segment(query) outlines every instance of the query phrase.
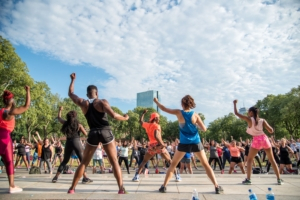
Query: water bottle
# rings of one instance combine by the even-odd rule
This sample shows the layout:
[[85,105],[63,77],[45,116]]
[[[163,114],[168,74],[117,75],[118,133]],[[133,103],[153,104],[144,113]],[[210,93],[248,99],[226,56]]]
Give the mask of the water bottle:
[[253,190],[249,189],[249,200],[258,200],[256,194],[251,191]]
[[272,193],[272,188],[268,188],[268,191],[266,195],[266,200],[275,200],[275,196],[273,192]]
[[198,193],[196,189],[194,189],[192,195],[192,200],[199,200],[199,198]]

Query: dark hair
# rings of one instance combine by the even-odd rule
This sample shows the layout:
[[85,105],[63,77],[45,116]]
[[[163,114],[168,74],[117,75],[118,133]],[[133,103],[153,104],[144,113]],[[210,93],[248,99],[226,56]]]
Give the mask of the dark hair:
[[216,144],[215,140],[211,140],[209,143],[210,146],[212,146],[212,142],[214,142],[214,146],[215,148]]
[[92,90],[94,90],[98,91],[97,87],[94,85],[89,85],[87,88],[87,93],[90,94]]
[[259,109],[253,106],[254,107],[250,107],[248,111],[250,111],[248,112],[252,111],[254,116],[253,115],[256,125],[259,123],[257,121]]
[[196,105],[193,98],[189,95],[187,95],[183,97],[181,101],[181,102],[184,107],[184,108],[188,108],[192,109],[196,107]]
[[3,101],[4,104],[7,105],[8,105],[10,98],[11,100],[14,96],[13,93],[8,90],[5,90],[2,95]]
[[79,127],[79,122],[77,118],[77,114],[76,111],[72,111],[68,112],[66,116],[67,118],[67,120],[63,125],[61,129],[61,132],[65,134],[66,136],[70,138],[71,137],[78,131]]

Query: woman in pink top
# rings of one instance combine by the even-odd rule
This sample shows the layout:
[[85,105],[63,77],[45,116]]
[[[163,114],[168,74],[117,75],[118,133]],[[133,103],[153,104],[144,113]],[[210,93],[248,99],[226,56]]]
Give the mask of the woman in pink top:
[[222,143],[229,149],[231,157],[230,161],[230,165],[229,174],[231,174],[234,169],[235,165],[238,165],[240,168],[243,174],[245,174],[244,165],[244,163],[241,157],[241,151],[244,151],[244,148],[241,147],[236,145],[236,141],[234,140],[233,140],[229,143],[228,143],[222,139]]
[[277,181],[278,185],[281,185],[283,181],[280,177],[279,171],[276,164],[275,160],[273,156],[272,150],[270,142],[268,138],[263,131],[263,126],[269,133],[273,133],[273,128],[268,124],[266,120],[262,119],[259,118],[258,113],[258,109],[254,107],[249,108],[248,112],[248,116],[242,115],[238,112],[236,107],[237,101],[238,100],[233,100],[234,106],[234,113],[241,119],[247,122],[248,126],[246,132],[254,137],[251,145],[247,159],[247,178],[241,183],[248,185],[252,184],[251,183],[251,179],[250,181],[252,171],[252,167],[253,159],[260,149],[264,149],[270,162],[275,173],[277,177]]
[[14,99],[14,95],[9,91],[8,90],[4,91],[3,95],[2,96],[5,107],[1,109],[0,110],[0,156],[2,156],[2,160],[4,161],[9,183],[9,192],[12,193],[21,192],[23,188],[20,188],[14,185],[14,179],[13,156],[13,145],[10,134],[14,130],[15,124],[15,115],[19,115],[25,112],[29,108],[30,104],[30,90],[29,86],[25,86],[26,94],[26,98],[25,105],[20,107],[16,108]]

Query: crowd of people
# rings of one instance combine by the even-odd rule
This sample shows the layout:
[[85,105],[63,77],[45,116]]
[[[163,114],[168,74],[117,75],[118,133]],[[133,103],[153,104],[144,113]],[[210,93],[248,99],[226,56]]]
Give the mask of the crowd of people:
[[[92,173],[114,173],[119,189],[119,194],[127,194],[123,185],[122,174],[123,162],[129,175],[131,166],[135,171],[132,181],[138,182],[140,173],[149,174],[150,163],[157,173],[160,169],[167,170],[164,182],[159,189],[160,192],[166,192],[167,185],[174,173],[176,182],[182,181],[180,174],[185,173],[193,174],[193,170],[197,170],[200,165],[205,169],[207,175],[213,184],[217,194],[223,193],[223,189],[217,182],[214,171],[218,165],[221,174],[226,173],[226,160],[228,164],[228,174],[237,173],[238,166],[243,174],[247,174],[243,184],[251,184],[251,175],[254,171],[252,166],[258,165],[258,173],[269,173],[271,165],[276,176],[278,185],[282,184],[281,174],[293,172],[293,158],[297,163],[298,168],[300,164],[300,139],[296,140],[283,138],[277,141],[273,136],[269,137],[264,133],[263,128],[272,134],[273,130],[266,120],[258,117],[258,108],[252,107],[248,110],[248,116],[239,114],[236,108],[237,100],[234,100],[234,113],[247,123],[247,137],[253,137],[244,141],[241,137],[238,141],[232,137],[228,140],[224,139],[220,141],[200,139],[199,129],[206,132],[206,128],[199,115],[192,110],[196,105],[193,99],[189,94],[182,98],[181,103],[182,109],[168,109],[154,97],[154,101],[161,110],[177,117],[179,124],[180,136],[172,141],[164,141],[161,134],[162,130],[159,124],[159,113],[151,113],[150,118],[147,122],[143,119],[148,110],[144,111],[140,117],[140,124],[146,131],[148,138],[138,142],[134,137],[129,141],[123,139],[119,140],[115,139],[108,122],[107,114],[117,120],[128,120],[128,115],[121,116],[112,110],[107,100],[98,98],[98,91],[96,86],[92,85],[88,86],[87,91],[88,101],[74,94],[74,84],[76,76],[73,72],[68,93],[73,102],[80,107],[89,125],[89,132],[78,122],[76,111],[67,111],[66,120],[62,118],[63,107],[59,107],[57,119],[62,124],[61,131],[65,136],[65,141],[58,138],[41,138],[37,131],[32,136],[33,143],[23,136],[18,142],[11,139],[11,133],[14,129],[15,123],[15,116],[23,113],[30,108],[30,88],[26,86],[26,100],[24,106],[16,107],[14,101],[14,95],[9,91],[5,90],[2,96],[5,107],[0,110],[0,174],[4,166],[8,176],[10,193],[22,192],[22,188],[17,187],[14,183],[14,173],[23,162],[28,172],[32,166],[38,166],[41,172],[52,174],[57,166],[57,170],[52,180],[53,184],[57,182],[60,174],[76,161],[78,166],[75,172],[73,182],[67,193],[73,194],[78,181],[82,177],[82,183],[86,184],[94,182],[87,175],[88,166],[92,168]],[[87,140],[82,140],[81,135],[87,136]],[[264,161],[266,170],[262,169]]]

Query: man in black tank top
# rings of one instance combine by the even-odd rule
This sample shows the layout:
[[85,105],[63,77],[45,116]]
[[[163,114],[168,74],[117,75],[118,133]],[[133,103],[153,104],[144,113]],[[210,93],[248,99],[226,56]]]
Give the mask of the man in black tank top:
[[74,103],[80,107],[87,120],[90,130],[88,135],[87,144],[84,152],[83,159],[81,163],[77,169],[73,179],[72,185],[67,193],[75,193],[75,188],[79,180],[82,176],[92,157],[100,141],[103,145],[103,147],[111,163],[114,175],[116,177],[119,188],[119,194],[125,194],[126,192],[123,186],[122,173],[118,162],[116,148],[113,135],[110,127],[108,122],[107,113],[113,118],[117,120],[124,121],[129,119],[129,116],[126,114],[122,116],[112,110],[107,100],[103,99],[98,99],[98,94],[97,87],[93,85],[87,86],[87,96],[90,100],[85,100],[81,98],[74,94],[74,82],[76,77],[75,73],[70,74],[71,81],[68,94]]

